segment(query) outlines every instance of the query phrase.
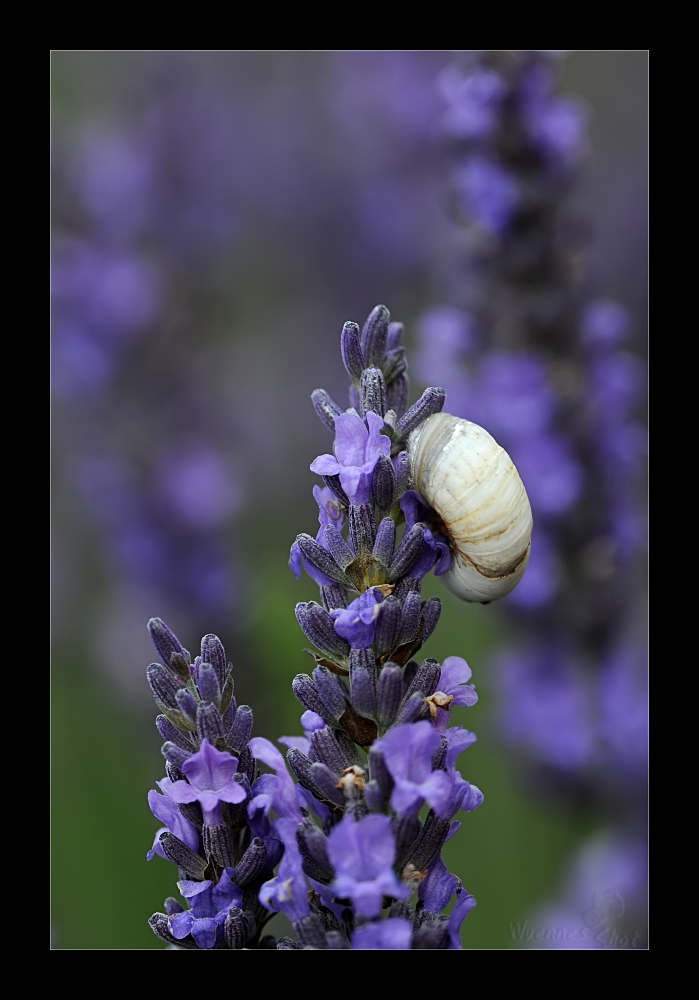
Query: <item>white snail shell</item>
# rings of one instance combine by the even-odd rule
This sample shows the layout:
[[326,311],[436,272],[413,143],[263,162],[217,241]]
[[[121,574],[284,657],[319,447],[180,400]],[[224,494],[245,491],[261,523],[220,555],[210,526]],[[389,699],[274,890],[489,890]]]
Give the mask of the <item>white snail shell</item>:
[[522,481],[510,457],[486,430],[474,423],[440,412],[427,418],[409,437],[408,448],[411,458],[413,486],[444,523],[451,542],[453,560],[451,568],[442,578],[449,589],[465,601],[486,603],[502,597],[512,591],[524,574],[529,558],[533,522],[530,504]]

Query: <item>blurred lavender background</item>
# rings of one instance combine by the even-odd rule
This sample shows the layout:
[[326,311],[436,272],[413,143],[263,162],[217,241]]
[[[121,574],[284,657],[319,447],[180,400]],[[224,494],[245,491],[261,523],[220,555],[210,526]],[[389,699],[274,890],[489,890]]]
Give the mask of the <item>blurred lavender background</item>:
[[645,947],[645,766],[646,742],[644,451],[646,244],[646,53],[637,52],[505,53],[391,52],[60,52],[53,55],[54,147],[53,385],[54,389],[54,930],[56,947],[161,947],[144,922],[166,893],[167,872],[144,860],[154,832],[144,796],[162,770],[144,673],[151,656],[144,622],[157,614],[190,643],[213,630],[236,655],[237,696],[255,707],[257,730],[271,737],[299,729],[289,681],[306,666],[292,607],[314,595],[285,566],[292,540],[315,525],[310,461],[328,445],[308,398],[319,385],[341,400],[345,381],[338,350],[340,326],[383,301],[407,327],[414,392],[427,383],[445,386],[448,411],[483,424],[512,455],[529,491],[535,518],[532,560],[524,581],[500,606],[463,606],[432,582],[445,604],[445,623],[428,655],[463,654],[471,664],[480,694],[474,779],[486,794],[466,854],[447,859],[480,902],[464,931],[465,947]]

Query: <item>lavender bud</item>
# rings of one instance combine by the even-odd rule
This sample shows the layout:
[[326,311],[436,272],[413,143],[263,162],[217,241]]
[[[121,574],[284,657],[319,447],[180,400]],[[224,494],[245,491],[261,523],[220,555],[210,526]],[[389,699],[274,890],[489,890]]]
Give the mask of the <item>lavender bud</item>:
[[169,761],[166,761],[166,769],[167,777],[173,782],[182,781],[186,781],[184,774],[177,765],[175,765]]
[[253,713],[250,707],[246,705],[241,705],[237,710],[233,724],[227,737],[227,743],[239,753],[248,745],[253,727]]
[[[292,938],[285,936],[281,936],[276,943],[276,950],[303,950],[302,946]],[[273,941],[275,940],[271,936],[267,936],[261,940],[265,941],[269,938]],[[259,946],[262,947],[262,941]]]
[[147,681],[155,698],[165,706],[176,710],[178,707],[176,696],[180,686],[170,673],[161,664],[153,663],[147,669]]
[[395,582],[401,577],[406,575],[409,570],[413,567],[422,553],[424,541],[425,526],[418,521],[411,530],[405,533],[395,553],[387,575],[387,579],[389,583]]
[[234,856],[229,833],[227,828],[224,824],[211,827],[204,825],[202,829],[202,839],[207,858],[212,858],[222,867],[232,867],[234,863]]
[[343,506],[348,507],[350,502],[348,497],[341,485],[339,475],[323,475],[322,477],[327,487],[333,492],[335,496]]
[[298,535],[296,541],[303,557],[309,563],[336,583],[348,585],[349,581],[342,570],[333,559],[330,553],[319,544],[316,540],[306,533]]
[[431,766],[433,771],[440,770],[446,770],[446,759],[448,748],[448,742],[446,738],[442,736],[440,744],[434,754],[432,760],[432,764]]
[[430,810],[423,827],[416,839],[412,849],[412,853],[409,860],[414,864],[416,871],[423,871],[432,861],[445,842],[450,830],[451,822],[437,817],[434,812]]
[[156,719],[156,727],[163,740],[171,742],[184,751],[191,753],[196,749],[186,735],[180,732],[165,715],[159,715]]
[[186,760],[193,754],[193,750],[188,751],[169,741],[163,744],[161,751],[167,762],[179,768],[183,765]]
[[384,600],[379,609],[376,624],[375,639],[374,643],[377,653],[381,654],[389,652],[397,645],[401,622],[401,607],[400,602],[390,595]]
[[337,634],[334,627],[334,621],[328,612],[315,602],[308,602],[307,604],[299,603],[294,610],[299,624],[307,637],[317,648],[331,656],[343,658],[348,655],[350,648],[346,640]]
[[329,612],[333,610],[347,608],[349,601],[346,590],[341,585],[331,584],[321,588],[321,597],[325,610]]
[[383,753],[377,749],[371,748],[368,755],[369,765],[369,770],[372,781],[376,781],[383,797],[386,801],[390,798],[394,785],[393,779],[386,765]]
[[224,935],[228,948],[240,950],[245,946],[255,931],[255,921],[252,914],[237,907],[231,907],[224,923]]
[[392,596],[403,603],[409,594],[414,593],[420,596],[422,580],[409,577],[403,577],[395,585]]
[[363,327],[361,342],[365,363],[371,366],[381,364],[385,352],[390,316],[388,309],[382,305],[378,305],[370,313]]
[[344,796],[341,790],[337,788],[338,780],[338,775],[322,761],[316,761],[311,766],[311,776],[315,785],[320,789],[322,798],[339,806],[344,806]]
[[386,412],[386,387],[382,373],[379,368],[371,367],[362,372],[360,387],[360,397],[361,413],[364,417],[370,410],[383,417]]
[[206,867],[206,861],[188,847],[172,833],[166,832],[160,835],[159,842],[165,856],[190,878],[199,881],[203,880]]
[[447,950],[449,947],[450,935],[448,921],[441,917],[435,917],[431,921],[426,913],[426,921],[414,931],[411,946],[412,950]]
[[176,702],[182,714],[192,721],[196,723],[198,703],[191,693],[188,689],[180,688],[176,694]]
[[[245,787],[245,779],[251,784],[256,780],[257,774],[257,763],[250,750],[249,746],[245,746],[240,752],[238,764],[238,775],[241,775],[241,782]],[[233,779],[236,780],[237,776],[236,774]]]
[[320,920],[316,915],[312,914],[293,923],[300,944],[302,948],[310,948],[318,950],[325,950],[326,946],[325,933]]
[[377,722],[384,728],[391,724],[399,708],[402,694],[402,677],[400,668],[395,664],[387,663],[383,668],[379,677],[377,695]]
[[404,699],[405,703],[414,693],[418,692],[424,697],[428,697],[436,691],[441,673],[439,662],[431,658],[426,658],[418,668],[405,694]]
[[392,821],[392,828],[396,843],[396,856],[394,864],[394,869],[399,871],[403,869],[411,855],[413,846],[421,828],[420,819],[416,816],[406,817],[395,816]]
[[221,692],[217,673],[212,664],[207,663],[203,663],[199,666],[198,673],[197,685],[202,700],[211,702],[216,705],[217,709],[220,707]]
[[375,655],[371,649],[353,649],[350,654],[349,661],[350,675],[354,669],[362,668],[367,671],[375,688],[377,676]]
[[180,902],[173,897],[167,897],[164,902],[164,907],[169,917],[178,913],[184,912],[185,908]]
[[331,431],[334,431],[335,423],[335,419],[343,412],[339,406],[334,402],[326,391],[321,389],[317,389],[312,392],[311,399],[316,412],[320,419]]
[[344,759],[343,769],[356,765],[362,767],[364,766],[363,762],[357,747],[353,740],[348,737],[343,730],[335,730],[334,735]]
[[376,703],[374,685],[370,676],[366,669],[359,667],[350,672],[350,699],[355,710],[362,716],[373,718],[376,710]]
[[404,324],[401,322],[396,322],[394,321],[389,323],[387,332],[386,351],[390,352],[396,349],[400,346],[404,330]]
[[[297,748],[290,748],[287,753],[286,757],[290,767],[300,783],[314,794],[318,798],[322,799],[324,797],[313,776],[311,769],[313,763],[302,751]],[[337,784],[337,778],[335,778],[335,784]]]
[[226,681],[227,671],[227,664],[225,650],[219,638],[213,634],[205,635],[201,642],[201,657],[203,662],[211,664],[216,672],[220,687],[222,690]]
[[226,710],[222,715],[222,728],[224,736],[229,733],[234,723],[237,710],[236,700],[232,698]]
[[383,566],[387,568],[392,560],[395,540],[395,523],[392,518],[386,517],[381,522],[378,529],[373,550],[373,555]]
[[178,654],[188,663],[190,659],[190,654],[180,643],[176,636],[160,618],[152,618],[148,623],[148,629],[151,640],[166,667],[170,666],[173,653]]
[[348,764],[332,731],[327,727],[321,730],[316,730],[311,734],[310,741],[311,746],[310,751],[315,760],[324,763],[332,770],[335,775],[339,776]]
[[264,869],[267,856],[267,849],[263,840],[255,836],[243,855],[236,869],[235,882],[242,887],[248,884],[258,877]]
[[343,327],[341,338],[341,353],[343,362],[350,378],[356,381],[360,379],[365,365],[361,345],[359,327],[355,322],[346,322]]
[[327,876],[333,877],[333,867],[329,860],[327,852],[327,839],[323,832],[319,829],[313,821],[309,819],[300,826],[297,837],[302,842],[306,852],[325,872]]
[[200,830],[203,825],[203,814],[199,802],[195,801],[190,803],[182,803],[178,804],[178,810],[194,827]]
[[149,925],[155,934],[162,940],[178,949],[183,948],[187,950],[199,950],[192,937],[188,935],[183,939],[177,939],[170,933],[168,922],[168,918],[166,914],[158,913],[154,913],[148,920]]
[[419,595],[413,593],[409,593],[404,600],[402,607],[402,613],[399,640],[400,645],[413,640],[416,636],[419,628],[421,611],[421,603]]
[[[364,551],[371,551],[375,541],[377,528],[370,504],[349,505],[349,521],[350,539],[353,550],[357,555]],[[347,582],[346,579],[337,582]]]
[[330,524],[325,527],[324,534],[328,550],[340,569],[344,572],[349,565],[354,561],[354,554],[345,541],[335,525]]
[[377,781],[372,779],[365,786],[365,795],[368,808],[373,813],[381,813],[384,811],[385,801]]
[[441,600],[437,597],[431,597],[423,604],[421,609],[423,625],[422,643],[425,643],[434,630],[439,620],[441,613]]
[[382,367],[386,384],[388,386],[407,371],[406,351],[404,347],[399,347],[386,354]]
[[197,712],[197,731],[201,740],[206,738],[214,746],[219,738],[223,735],[221,717],[215,706],[208,702],[202,702],[198,705]]
[[408,402],[410,386],[408,375],[404,372],[395,378],[387,387],[387,406],[396,413],[399,418],[403,416]]
[[410,487],[411,469],[410,457],[408,452],[404,451],[397,455],[393,461],[394,469],[396,475],[395,496],[397,502]]
[[322,717],[328,724],[332,724],[333,721],[319,696],[312,679],[308,674],[297,674],[292,683],[292,689],[294,694],[297,699],[306,709],[314,712]]
[[331,717],[335,720],[339,720],[345,710],[345,694],[340,682],[335,676],[320,666],[313,671],[313,678],[317,692]]
[[426,715],[429,711],[426,705],[424,698],[420,692],[411,695],[409,699],[403,704],[396,720],[396,725],[411,723],[417,721],[422,715]]
[[407,438],[428,416],[441,412],[446,399],[445,389],[432,387],[425,390],[419,400],[400,418],[396,430],[398,435],[403,438]]
[[372,492],[374,500],[379,510],[386,511],[392,507],[395,496],[396,476],[391,459],[385,455],[380,455],[375,467],[372,480]]

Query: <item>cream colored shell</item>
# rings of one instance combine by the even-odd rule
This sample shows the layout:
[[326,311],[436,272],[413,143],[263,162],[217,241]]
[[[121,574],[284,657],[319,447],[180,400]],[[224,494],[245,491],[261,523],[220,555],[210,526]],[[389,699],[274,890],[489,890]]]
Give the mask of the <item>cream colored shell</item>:
[[453,566],[442,578],[449,589],[465,601],[486,603],[502,597],[512,591],[524,574],[529,559],[532,524],[531,509],[523,483],[510,457],[485,429],[471,422],[442,412],[429,417],[409,436],[408,447],[411,458],[413,487],[437,513],[446,526],[452,544]]

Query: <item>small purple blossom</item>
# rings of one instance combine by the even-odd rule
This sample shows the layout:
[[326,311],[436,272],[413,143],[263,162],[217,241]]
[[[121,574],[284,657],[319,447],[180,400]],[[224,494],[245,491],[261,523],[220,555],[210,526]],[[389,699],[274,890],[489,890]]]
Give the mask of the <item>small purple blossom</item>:
[[[452,558],[451,549],[447,538],[440,533],[434,533],[428,529],[424,533],[422,553],[407,575],[412,579],[420,579],[428,573],[433,567],[436,576],[444,575],[452,566]],[[400,502],[406,521],[406,532],[410,531],[417,522],[425,523],[435,516],[435,512],[425,504],[421,496],[415,490],[408,490],[403,495]]]
[[374,748],[382,751],[389,771],[395,782],[390,805],[403,816],[416,815],[426,800],[438,816],[448,818],[452,787],[452,780],[444,771],[431,771],[431,761],[442,737],[427,720],[415,723],[396,726],[374,744]]
[[159,842],[160,836],[165,831],[172,833],[188,847],[195,852],[199,849],[199,836],[193,825],[179,811],[176,800],[166,793],[160,795],[154,789],[148,792],[148,804],[155,817],[166,825],[156,832],[152,849],[147,854],[147,860],[151,860],[157,853],[162,859],[166,857]]
[[331,616],[335,619],[335,631],[355,649],[369,649],[374,641],[377,620],[384,596],[379,587],[370,587],[345,609],[336,609],[330,612]]
[[[264,794],[269,797],[269,806],[273,806],[280,816],[292,819],[297,822],[301,821],[301,817],[295,785],[288,772],[285,760],[279,750],[267,739],[260,737],[251,738],[249,745],[250,751],[254,758],[262,761],[276,771],[276,777],[265,785]],[[257,808],[255,797],[249,805],[249,811]]]
[[239,803],[245,800],[247,794],[243,785],[233,780],[238,768],[238,759],[213,747],[208,740],[204,739],[198,752],[187,759],[182,766],[182,770],[189,781],[171,781],[168,777],[158,782],[159,787],[176,802],[182,804],[198,801],[202,808],[205,825],[216,826],[223,823],[221,802]]
[[318,457],[311,465],[311,471],[328,476],[339,475],[340,482],[351,503],[357,505],[368,503],[371,498],[371,487],[373,471],[380,455],[390,455],[391,445],[390,439],[381,433],[384,423],[383,419],[373,411],[369,411],[366,416],[368,428],[358,414],[353,412],[346,412],[338,416],[335,421],[335,456],[325,454]]
[[399,881],[392,868],[395,857],[396,847],[389,816],[370,815],[357,822],[350,816],[346,816],[330,833],[327,843],[328,854],[336,873],[336,878],[331,887],[338,898],[351,898],[360,916],[371,918],[379,915],[384,895],[405,900],[410,894],[410,889]]
[[[470,707],[476,704],[478,700],[478,696],[473,685],[467,683],[472,675],[471,669],[463,658],[456,656],[446,657],[441,669],[438,691],[452,697],[454,705]],[[438,730],[443,731],[447,728],[449,720],[449,711],[437,706],[437,714],[433,724]]]
[[352,949],[357,950],[409,950],[411,946],[412,930],[410,922],[401,918],[388,918],[388,919],[365,924],[357,929],[352,936]]
[[212,949],[222,936],[223,925],[231,907],[241,907],[244,893],[232,879],[235,874],[234,869],[226,868],[217,884],[209,880],[199,882],[183,880],[178,883],[181,894],[189,901],[191,909],[172,915],[168,921],[170,930],[176,939],[181,940],[191,933],[198,947],[204,949]]
[[309,914],[308,889],[305,875],[303,871],[302,859],[297,840],[298,823],[295,819],[281,818],[275,822],[275,832],[284,844],[284,854],[276,877],[264,883],[259,894],[260,901],[267,909],[284,913],[293,921],[301,920]]
[[516,209],[519,196],[516,180],[509,172],[492,160],[480,155],[476,155],[467,160],[459,169],[457,177],[457,186],[468,209],[475,222],[486,231],[495,235],[501,234],[509,227]]
[[[332,524],[340,531],[344,520],[344,510],[331,490],[327,487],[322,488],[316,485],[313,489],[313,495],[319,507],[319,529],[315,540],[324,548],[328,548],[325,536],[325,527]],[[291,550],[289,564],[297,579],[299,579],[303,568],[319,586],[326,586],[333,583],[328,577],[302,558],[298,543],[294,543]]]

